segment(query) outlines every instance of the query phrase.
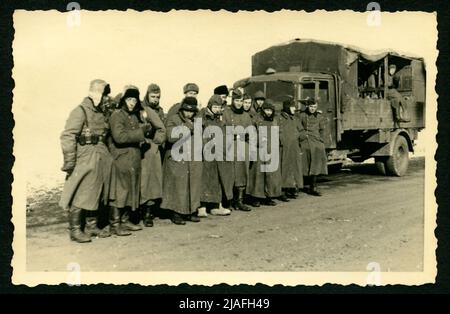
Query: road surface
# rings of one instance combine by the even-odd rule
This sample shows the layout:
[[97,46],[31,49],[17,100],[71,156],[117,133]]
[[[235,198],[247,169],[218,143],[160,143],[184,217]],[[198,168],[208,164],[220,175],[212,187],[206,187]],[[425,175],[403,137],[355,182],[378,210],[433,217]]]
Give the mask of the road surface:
[[318,185],[324,196],[316,197],[301,193],[298,199],[272,207],[261,207],[248,212],[234,212],[228,217],[209,216],[198,223],[189,222],[184,226],[176,226],[166,219],[156,219],[154,227],[139,231],[128,237],[112,237],[104,239],[94,239],[92,243],[78,244],[70,241],[64,217],[56,205],[56,195],[38,209],[31,209],[27,225],[27,271],[65,271],[68,262],[78,262],[84,271],[299,271],[366,271],[367,263],[378,262],[382,271],[422,271],[423,264],[424,158],[412,159],[407,175],[401,178],[381,176],[377,174],[374,166],[369,164],[354,165],[321,179]]

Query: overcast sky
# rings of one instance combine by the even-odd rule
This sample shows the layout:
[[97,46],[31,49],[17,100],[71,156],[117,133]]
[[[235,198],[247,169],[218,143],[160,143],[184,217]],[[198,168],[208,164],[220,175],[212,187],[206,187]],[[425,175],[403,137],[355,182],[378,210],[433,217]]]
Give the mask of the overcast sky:
[[14,15],[15,38],[13,43],[15,88],[13,109],[15,116],[15,153],[19,152],[24,164],[30,162],[34,165],[29,174],[57,175],[63,177],[59,169],[63,165],[59,137],[69,112],[87,95],[89,81],[100,77],[111,84],[112,95],[119,93],[127,83],[137,85],[143,94],[150,82],[158,83],[162,89],[161,105],[166,109],[182,98],[182,86],[188,82],[196,82],[200,87],[199,100],[205,104],[212,93],[214,87],[221,84],[231,85],[237,80],[250,75],[252,54],[268,47],[297,38],[308,38],[335,42],[358,46],[368,50],[393,49],[424,57],[427,65],[428,84],[427,118],[434,118],[435,105],[434,92],[436,45],[436,20],[433,13],[383,13],[380,26],[371,27],[366,23],[368,13],[354,13],[349,11],[331,12],[320,11],[312,13],[284,11],[275,13],[257,12],[241,12],[237,13],[202,11],[173,11],[168,13],[121,11],[93,12],[81,11],[80,26],[70,27],[67,23],[67,14],[54,11],[36,12],[16,11]]

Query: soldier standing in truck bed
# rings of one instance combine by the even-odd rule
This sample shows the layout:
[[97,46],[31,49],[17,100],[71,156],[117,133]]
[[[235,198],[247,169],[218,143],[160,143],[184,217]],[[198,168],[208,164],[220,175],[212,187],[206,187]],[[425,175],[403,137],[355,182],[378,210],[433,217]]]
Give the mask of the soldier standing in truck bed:
[[[84,98],[81,104],[72,110],[60,138],[64,159],[63,171],[67,172],[67,177],[59,204],[64,209],[68,209],[69,215],[70,236],[71,240],[81,243],[91,241],[91,236],[96,235],[106,237],[110,235],[107,229],[100,231],[97,227],[97,220],[94,214],[98,210],[101,199],[106,204],[108,200],[112,163],[112,158],[105,143],[109,132],[108,124],[104,115],[100,108],[110,92],[110,87],[105,81],[99,79],[91,81],[88,97]],[[83,231],[83,226],[86,222],[85,217],[87,213],[92,218]]]
[[317,189],[317,176],[323,174],[328,174],[327,165],[327,158],[324,143],[325,121],[320,111],[317,110],[318,103],[313,99],[308,99],[301,102],[306,106],[305,110],[300,112],[299,115],[301,126],[304,130],[300,136],[300,143],[302,151],[303,167],[303,175],[309,177],[310,177],[310,185],[309,194],[316,196],[322,196]]

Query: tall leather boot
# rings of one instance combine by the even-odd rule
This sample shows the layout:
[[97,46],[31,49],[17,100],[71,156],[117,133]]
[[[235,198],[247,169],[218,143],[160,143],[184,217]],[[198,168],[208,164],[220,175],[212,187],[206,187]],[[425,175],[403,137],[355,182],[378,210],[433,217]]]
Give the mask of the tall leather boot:
[[107,227],[100,229],[98,228],[97,223],[98,220],[96,216],[89,216],[91,217],[86,217],[86,223],[85,232],[91,236],[91,237],[96,236],[100,238],[104,238],[112,236],[111,235],[111,234]]
[[153,219],[154,217],[152,211],[152,207],[154,206],[144,205],[143,206],[144,215],[143,219],[144,225],[147,227],[153,227]]
[[314,175],[312,176],[311,177],[310,194],[314,196],[321,196],[321,194],[317,189],[317,176]]
[[120,223],[120,212],[119,208],[112,206],[111,205],[110,212],[110,230],[111,234],[114,234],[118,236],[126,236],[131,235],[131,232],[129,232],[123,229]]
[[121,216],[121,226],[124,230],[133,231],[137,231],[142,230],[142,228],[141,226],[137,224],[132,224],[134,223],[130,222],[130,210],[127,208],[125,208],[125,209]]
[[69,210],[69,218],[70,236],[71,240],[81,243],[91,242],[91,238],[88,234],[84,233],[81,229],[82,215],[83,214],[82,209],[75,206],[72,206]]
[[244,201],[245,187],[237,187],[237,196],[235,202],[235,206],[234,206],[236,210],[247,211],[251,211],[250,207],[246,206],[243,202]]

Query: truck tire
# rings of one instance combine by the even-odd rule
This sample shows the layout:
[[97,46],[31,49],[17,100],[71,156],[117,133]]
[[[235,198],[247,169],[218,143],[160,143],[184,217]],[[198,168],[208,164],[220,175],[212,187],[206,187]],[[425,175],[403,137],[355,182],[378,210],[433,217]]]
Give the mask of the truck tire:
[[387,175],[386,170],[386,157],[375,157],[375,166],[379,174],[384,175],[384,176]]
[[399,176],[403,176],[406,172],[408,168],[409,158],[409,150],[407,141],[404,136],[399,135],[395,140],[394,144],[393,155],[388,157],[385,164],[385,170],[388,175]]

